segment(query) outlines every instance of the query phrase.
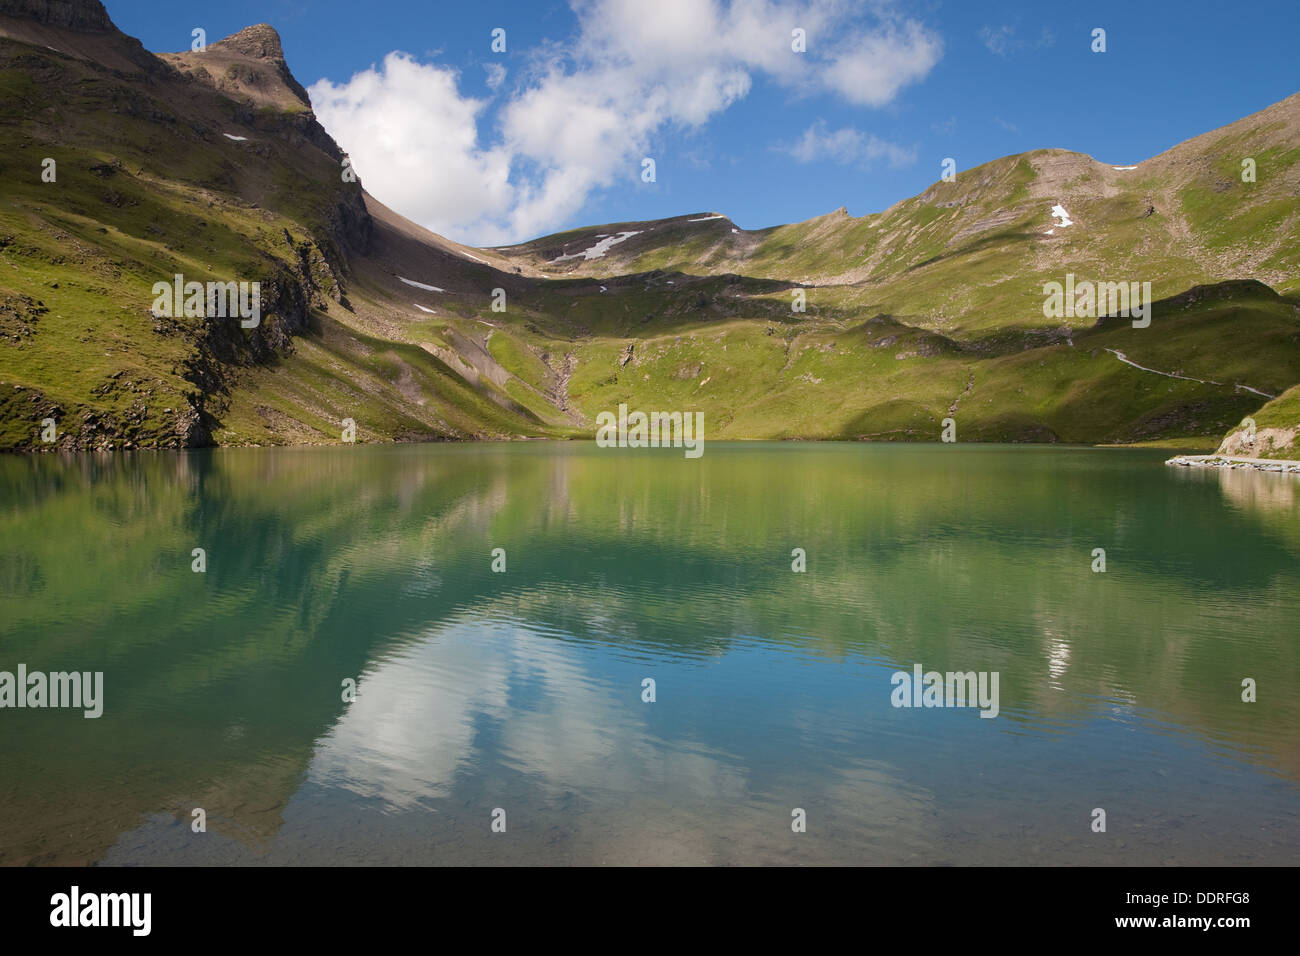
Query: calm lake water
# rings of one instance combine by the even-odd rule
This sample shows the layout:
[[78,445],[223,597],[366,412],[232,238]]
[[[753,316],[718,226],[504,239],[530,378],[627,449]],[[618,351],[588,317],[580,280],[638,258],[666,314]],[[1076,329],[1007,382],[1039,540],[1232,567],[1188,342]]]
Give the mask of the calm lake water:
[[[1300,860],[1300,481],[1285,476],[1168,469],[1163,451],[1034,447],[710,443],[698,461],[673,451],[524,443],[0,457],[0,671],[103,671],[103,717],[56,709],[0,709],[0,864],[207,864],[1282,864]],[[891,674],[924,670],[998,673],[999,709],[893,707]],[[1241,701],[1246,677],[1257,681],[1257,703]],[[192,571],[193,548],[206,550],[206,573]],[[207,832],[192,832],[193,809],[206,811]],[[1094,808],[1106,810],[1106,833],[1093,832]],[[794,548],[806,552],[806,572],[792,572]],[[792,832],[794,809],[806,813],[806,832]],[[495,548],[505,549],[505,573],[492,571]],[[1095,548],[1105,549],[1106,572],[1093,572]],[[343,702],[345,680],[357,681],[356,701]]]

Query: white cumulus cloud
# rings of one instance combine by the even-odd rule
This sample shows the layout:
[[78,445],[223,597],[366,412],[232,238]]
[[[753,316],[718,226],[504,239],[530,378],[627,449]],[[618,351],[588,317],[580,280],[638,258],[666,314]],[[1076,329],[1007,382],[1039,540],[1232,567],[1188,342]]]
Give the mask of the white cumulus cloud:
[[[368,191],[397,211],[450,238],[482,245],[502,245],[566,226],[595,193],[619,183],[638,186],[641,163],[664,133],[699,128],[749,93],[756,78],[769,78],[797,96],[830,93],[853,104],[878,107],[889,103],[903,88],[924,78],[942,55],[942,42],[930,29],[879,4],[866,22],[862,5],[840,0],[569,0],[579,24],[579,33],[567,47],[546,46],[504,88],[505,68],[487,67],[489,99],[462,95],[457,71],[396,53],[339,85],[323,79],[308,89],[318,118],[350,156]],[[900,163],[908,160],[907,151],[853,130],[830,133],[822,129],[818,135],[832,138],[831,153]],[[806,53],[791,51],[793,29],[806,32]]]
[[334,134],[371,193],[407,217],[444,233],[508,214],[515,199],[515,189],[510,182],[512,156],[504,146],[484,147],[478,134],[478,118],[486,102],[459,95],[456,71],[420,63],[403,53],[390,53],[380,66],[358,73],[341,86],[323,79],[309,88],[313,106],[323,125]]

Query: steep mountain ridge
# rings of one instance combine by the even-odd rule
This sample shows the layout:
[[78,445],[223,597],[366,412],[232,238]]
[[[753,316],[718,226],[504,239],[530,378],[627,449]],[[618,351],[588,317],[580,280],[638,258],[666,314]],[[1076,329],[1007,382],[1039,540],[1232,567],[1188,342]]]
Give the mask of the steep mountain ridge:
[[[309,323],[311,309],[339,297],[349,255],[364,251],[369,227],[358,187],[318,191],[282,189],[277,177],[322,180],[341,154],[313,118],[251,114],[217,95],[205,95],[160,60],[136,58],[125,71],[118,54],[131,48],[111,26],[98,33],[102,47],[77,46],[72,29],[49,26],[68,18],[44,16],[36,26],[59,32],[60,48],[0,39],[8,136],[5,162],[15,183],[0,211],[0,240],[8,267],[3,310],[26,329],[0,358],[5,372],[27,373],[4,398],[10,407],[19,396],[31,412],[62,422],[66,445],[100,447],[106,444],[206,444],[237,367],[273,361]],[[203,280],[260,280],[263,322],[246,333],[227,322],[189,322],[152,313],[149,289],[177,272]],[[243,163],[235,151],[244,148],[259,155],[257,164]],[[33,363],[45,373],[30,381]],[[280,213],[263,208],[269,197]],[[89,320],[81,335],[71,329]]]
[[[241,442],[336,440],[351,416],[365,439],[507,436],[535,430],[537,418],[494,387],[459,373],[417,343],[371,339],[393,305],[387,297],[347,296],[357,265],[368,256],[375,229],[360,182],[344,174],[343,153],[318,123],[284,62],[278,33],[266,25],[249,28],[198,53],[123,59],[132,42],[92,16],[9,1],[0,37],[0,83],[5,173],[14,184],[0,208],[0,446],[41,448],[42,421],[57,421],[57,448],[113,448]],[[158,315],[150,289],[177,274],[199,282],[260,281],[262,318],[255,328],[243,329],[237,321]],[[78,34],[72,22],[100,32]]]
[[[543,238],[502,251],[536,267],[547,265],[564,275],[598,277],[656,269],[712,274],[733,272],[843,290],[827,294],[838,301],[866,291],[886,309],[921,316],[922,323],[966,337],[983,335],[987,315],[1001,327],[1011,313],[1022,312],[1022,325],[1041,324],[1041,317],[1018,306],[1032,291],[1068,272],[1113,281],[1131,276],[1152,282],[1158,298],[1222,278],[1253,277],[1284,291],[1300,291],[1300,203],[1300,93],[1225,127],[1193,138],[1135,166],[1116,167],[1075,152],[1047,148],[987,162],[878,213],[854,218],[843,209],[799,223],[746,232],[722,218],[704,223],[698,216],[606,225]],[[573,246],[610,232],[631,235],[597,258],[554,261],[558,241]],[[1253,159],[1255,182],[1243,183],[1241,161]],[[1068,224],[1052,213],[1064,209]]]
[[158,71],[157,61],[138,40],[121,33],[112,22],[103,4],[97,0],[0,0],[0,36],[97,63],[115,71],[129,73]]
[[26,20],[38,25],[76,32],[105,34],[117,31],[100,0],[0,0],[0,15]]

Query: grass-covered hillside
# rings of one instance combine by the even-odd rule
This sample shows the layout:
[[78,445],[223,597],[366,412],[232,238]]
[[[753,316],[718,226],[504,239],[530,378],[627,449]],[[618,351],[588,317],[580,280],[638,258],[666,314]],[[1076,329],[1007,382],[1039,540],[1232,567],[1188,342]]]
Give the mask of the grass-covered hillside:
[[[587,228],[500,249],[471,249],[414,225],[366,194],[313,114],[270,26],[253,26],[202,51],[154,55],[115,30],[98,0],[0,0],[0,405],[0,449],[89,448],[340,442],[350,418],[358,441],[592,436],[596,414],[626,401],[633,409],[703,411],[706,438],[937,440],[945,418],[953,418],[959,441],[1163,442],[1210,448],[1253,412],[1261,429],[1273,400],[1300,382],[1300,95],[1123,170],[1077,154],[1049,148],[986,163],[877,214],[854,218],[843,210],[795,225],[746,232],[717,212]],[[170,318],[153,313],[152,285],[180,273],[195,281],[261,281],[264,319],[256,330],[224,318]],[[1149,283],[1155,312],[1144,329],[1121,317],[1044,315],[1044,285],[1075,281]],[[41,440],[47,420],[57,423],[56,442]],[[1254,182],[1242,180],[1243,159],[1254,160]]]
[[[554,275],[610,276],[657,269],[716,275],[730,273],[816,285],[815,300],[824,306],[868,309],[912,316],[915,324],[968,340],[1004,329],[1042,327],[1042,285],[1072,272],[1079,280],[1150,281],[1157,300],[1227,279],[1254,278],[1284,293],[1300,290],[1300,98],[1298,94],[1224,128],[1192,139],[1132,168],[1117,168],[1077,153],[1051,148],[1007,157],[964,171],[881,213],[853,218],[844,209],[806,222],[746,232],[718,213],[698,213],[650,223],[621,223],[576,230],[499,251]],[[602,237],[618,239],[599,255],[584,256]],[[1253,182],[1244,182],[1242,162],[1254,160]],[[1059,207],[1068,214],[1069,226],[1052,212]]]
[[[348,296],[359,266],[376,242],[360,184],[342,175],[343,154],[316,122],[282,60],[274,31],[261,25],[210,47],[212,73],[180,56],[164,62],[114,30],[83,21],[86,32],[0,14],[0,168],[7,186],[0,200],[0,448],[41,448],[42,420],[56,421],[58,447],[101,448],[340,440],[344,418],[356,421],[358,441],[542,434],[538,417],[520,410],[497,389],[468,382],[445,362],[402,334],[387,335],[379,318]],[[242,329],[238,320],[158,316],[152,286],[178,273],[191,281],[260,281],[263,318],[256,329]],[[243,96],[240,84],[258,90],[257,98]],[[1,14],[23,5],[7,0]]]

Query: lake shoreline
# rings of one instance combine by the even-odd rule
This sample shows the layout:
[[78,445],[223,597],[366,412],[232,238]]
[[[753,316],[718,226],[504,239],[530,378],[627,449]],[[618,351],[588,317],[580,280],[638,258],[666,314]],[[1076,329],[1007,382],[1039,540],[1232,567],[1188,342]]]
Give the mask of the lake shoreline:
[[[19,445],[0,448],[0,455],[85,454],[116,454],[132,452],[188,452],[227,449],[260,449],[370,447],[378,446],[397,447],[417,445],[445,445],[460,446],[494,444],[561,444],[595,442],[594,434],[549,436],[452,437],[406,438],[387,440],[359,440],[355,442],[325,441],[302,441],[278,443],[232,442],[197,445],[145,444],[94,446],[57,443],[37,445]],[[812,446],[829,444],[912,445],[961,444],[979,446],[1012,446],[1019,447],[1171,450],[1196,448],[1198,440],[1181,438],[1132,442],[974,441],[947,443],[932,439],[881,440],[844,437],[815,437],[731,437],[702,440],[709,443],[804,444]],[[1200,448],[1213,447],[1218,441],[1218,437],[1207,437]],[[1196,456],[1179,454],[1177,458],[1213,458],[1213,455]]]
[[1263,472],[1293,474],[1300,474],[1300,461],[1294,461],[1275,459],[1255,459],[1215,454],[1217,455],[1178,455],[1167,460],[1166,465],[1172,466],[1200,468],[1249,469]]

